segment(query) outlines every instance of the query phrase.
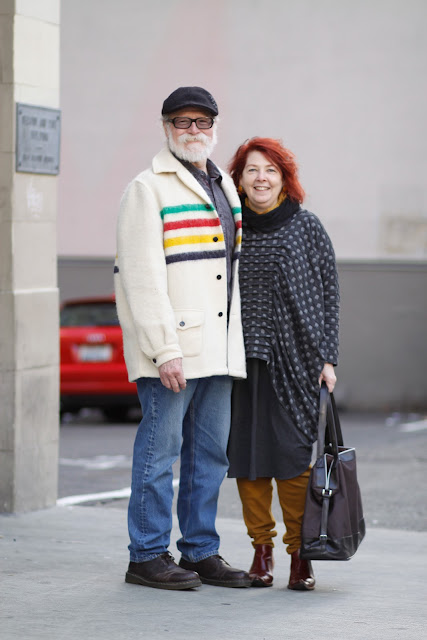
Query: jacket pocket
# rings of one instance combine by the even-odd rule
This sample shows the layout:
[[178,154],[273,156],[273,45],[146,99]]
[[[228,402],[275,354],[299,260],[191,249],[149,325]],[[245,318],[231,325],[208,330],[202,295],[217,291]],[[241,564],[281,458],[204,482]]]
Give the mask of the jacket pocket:
[[178,340],[184,357],[190,357],[200,355],[202,350],[203,338],[204,312],[197,310],[174,310],[175,315]]

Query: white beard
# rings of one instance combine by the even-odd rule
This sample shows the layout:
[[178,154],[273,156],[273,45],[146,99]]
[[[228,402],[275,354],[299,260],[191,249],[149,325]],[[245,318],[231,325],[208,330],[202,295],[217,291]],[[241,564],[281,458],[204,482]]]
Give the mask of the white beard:
[[[203,162],[209,158],[217,142],[217,133],[215,125],[212,138],[210,138],[201,132],[195,135],[189,134],[184,134],[179,138],[179,142],[174,141],[170,128],[171,124],[165,127],[168,145],[171,152],[181,159],[192,163],[199,162]],[[202,148],[192,150],[188,148],[185,143],[189,141],[194,141],[196,140],[203,145]]]

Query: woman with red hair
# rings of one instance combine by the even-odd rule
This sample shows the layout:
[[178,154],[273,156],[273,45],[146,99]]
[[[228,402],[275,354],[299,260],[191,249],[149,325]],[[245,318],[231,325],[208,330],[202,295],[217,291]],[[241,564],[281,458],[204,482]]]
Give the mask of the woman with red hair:
[[301,529],[313,444],[316,439],[320,383],[324,380],[331,392],[336,382],[334,370],[338,355],[339,292],[334,250],[326,231],[317,217],[302,207],[305,194],[300,182],[294,155],[277,140],[266,138],[253,138],[239,147],[228,168],[242,199],[243,240],[239,272],[243,324],[248,378],[234,382],[232,402],[232,422],[228,452],[230,465],[228,476],[236,478],[243,509],[243,516],[256,553],[250,571],[253,586],[265,587],[273,584],[273,538],[277,535],[271,508],[274,477],[286,529],[283,540],[291,557],[291,568],[288,588],[296,590],[313,590],[315,582],[310,562],[300,559]]

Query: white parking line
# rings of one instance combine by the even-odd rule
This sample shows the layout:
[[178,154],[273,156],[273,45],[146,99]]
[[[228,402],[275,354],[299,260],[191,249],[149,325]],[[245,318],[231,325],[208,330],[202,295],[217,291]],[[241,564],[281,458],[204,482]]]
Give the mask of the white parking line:
[[59,458],[59,464],[63,466],[80,467],[89,470],[107,470],[117,468],[131,468],[132,464],[132,457],[124,455],[99,455],[89,458]]
[[[88,502],[103,500],[109,500],[129,498],[131,493],[131,488],[127,487],[119,490],[89,494],[85,494],[65,497],[57,500],[57,506],[71,506]],[[176,487],[179,485],[179,479],[173,479],[173,486]]]
[[410,432],[415,432],[427,430],[427,419],[422,420],[403,424],[400,427],[400,431],[409,433]]

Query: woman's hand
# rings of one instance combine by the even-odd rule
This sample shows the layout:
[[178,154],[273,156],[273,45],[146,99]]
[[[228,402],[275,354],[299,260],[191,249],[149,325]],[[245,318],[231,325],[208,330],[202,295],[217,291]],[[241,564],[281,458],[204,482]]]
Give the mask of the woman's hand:
[[329,363],[325,363],[322,371],[319,378],[319,385],[321,385],[322,381],[326,381],[325,382],[330,393],[332,393],[334,389],[337,379],[335,373],[334,366]]

